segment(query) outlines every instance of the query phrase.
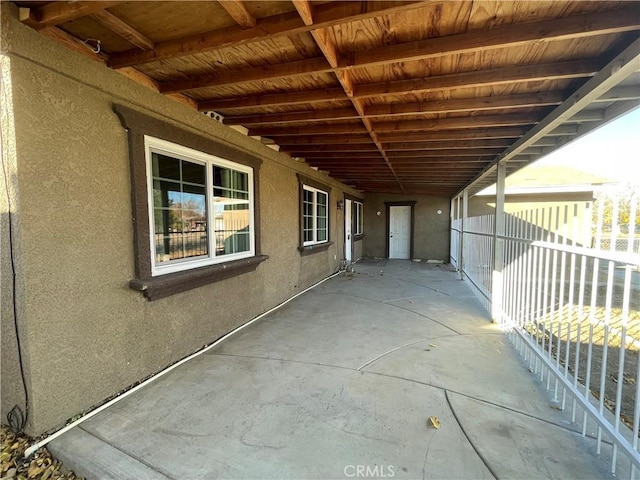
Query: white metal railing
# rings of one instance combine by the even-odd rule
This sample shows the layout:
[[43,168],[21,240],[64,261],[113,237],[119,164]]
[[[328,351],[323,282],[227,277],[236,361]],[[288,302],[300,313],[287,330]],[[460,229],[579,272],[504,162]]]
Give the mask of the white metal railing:
[[465,218],[463,236],[464,240],[462,248],[463,254],[463,273],[478,298],[485,308],[490,311],[492,283],[494,239],[494,215],[489,215]]
[[[583,435],[592,435],[596,441],[596,452],[601,454],[603,445],[610,445],[611,472],[615,473],[624,467],[623,476],[630,470],[629,478],[639,478],[640,456],[638,449],[640,417],[640,259],[638,225],[638,192],[630,197],[561,207],[533,209],[515,214],[504,213],[504,231],[495,236],[493,215],[452,220],[452,260],[455,245],[463,244],[454,251],[462,253],[459,268],[489,312],[493,298],[492,279],[501,278],[501,306],[495,320],[499,321],[529,365],[530,369],[545,385],[559,409],[568,411],[572,421],[577,423]],[[494,256],[496,240],[503,242],[502,262],[496,263]],[[503,264],[502,277],[495,277],[494,265]]]
[[451,228],[450,251],[450,262],[457,270],[459,267],[459,253],[458,253],[460,242],[461,237],[460,237],[462,225],[462,221],[458,218],[459,219],[451,219]]

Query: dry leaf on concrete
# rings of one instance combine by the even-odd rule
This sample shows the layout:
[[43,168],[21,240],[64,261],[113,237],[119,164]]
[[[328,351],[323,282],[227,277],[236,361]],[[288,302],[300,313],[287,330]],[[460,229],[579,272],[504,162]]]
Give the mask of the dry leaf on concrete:
[[435,429],[439,429],[440,427],[440,423],[439,419],[435,416],[431,416],[430,418],[429,416],[429,426],[435,428]]

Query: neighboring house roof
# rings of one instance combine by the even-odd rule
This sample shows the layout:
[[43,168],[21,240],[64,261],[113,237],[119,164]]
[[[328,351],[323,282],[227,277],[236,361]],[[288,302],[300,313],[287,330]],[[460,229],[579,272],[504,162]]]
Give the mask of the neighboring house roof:
[[[505,194],[559,193],[589,192],[594,190],[594,187],[619,183],[610,179],[574,168],[560,165],[545,165],[528,167],[520,170],[507,177],[505,183]],[[495,195],[496,189],[495,183],[476,195]]]

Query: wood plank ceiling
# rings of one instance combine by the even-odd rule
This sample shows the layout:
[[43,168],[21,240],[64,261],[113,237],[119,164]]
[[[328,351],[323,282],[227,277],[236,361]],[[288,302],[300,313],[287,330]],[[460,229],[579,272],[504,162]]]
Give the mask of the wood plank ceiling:
[[[636,39],[640,28],[640,2],[531,1],[271,1],[228,1],[196,2],[119,2],[115,1],[33,2],[16,1],[23,22],[44,34],[164,94],[204,112],[216,112],[227,125],[243,126],[249,134],[365,192],[452,195],[468,184]],[[585,114],[574,123],[603,120]]]

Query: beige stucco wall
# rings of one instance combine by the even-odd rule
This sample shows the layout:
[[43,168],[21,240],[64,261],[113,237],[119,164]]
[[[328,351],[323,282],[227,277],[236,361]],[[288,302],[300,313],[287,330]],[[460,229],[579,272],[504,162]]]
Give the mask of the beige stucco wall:
[[[57,427],[71,417],[209,343],[308,286],[336,271],[343,258],[343,219],[333,206],[346,192],[357,197],[359,193],[183,105],[154,92],[97,63],[57,45],[16,21],[14,8],[3,3],[2,50],[8,57],[15,116],[15,143],[11,153],[16,160],[15,223],[19,319],[26,369],[32,400],[28,433],[35,434]],[[124,104],[201,135],[207,135],[259,155],[264,160],[259,174],[262,253],[270,256],[256,271],[152,302],[127,286],[134,273],[128,145],[125,132],[112,109],[113,102]],[[303,257],[298,253],[298,171],[331,186],[331,238],[335,243],[327,251]],[[15,342],[6,300],[10,297],[5,215],[3,215],[2,287],[2,415],[22,400],[16,382]]]
[[[414,212],[414,228],[412,233],[414,244],[413,258],[439,260],[447,261],[449,257],[449,220],[450,200],[444,197],[423,195],[400,195],[368,194],[364,204],[364,230],[365,236],[363,240],[362,255],[366,257],[379,257],[383,258],[387,256],[386,247],[386,209],[385,202],[392,202],[415,201]],[[442,213],[438,214],[439,209]]]
[[[590,229],[585,230],[584,226],[591,221],[591,210],[593,202],[593,192],[587,191],[583,192],[556,192],[528,194],[513,194],[505,196],[504,212],[508,214],[528,219],[528,223],[553,232],[557,223],[560,232],[567,232],[566,239],[585,245],[591,245],[591,234]],[[469,216],[490,215],[495,214],[495,196],[474,196],[469,199],[468,208]],[[567,219],[565,228],[565,219]]]
[[[507,213],[516,213],[544,208],[548,209],[560,207],[563,211],[566,206],[572,209],[573,205],[577,204],[583,207],[588,202],[592,202],[594,198],[592,190],[584,192],[560,192],[556,193],[552,192],[543,194],[538,193],[532,194],[526,194],[506,195],[504,208]],[[468,202],[469,216],[473,216],[491,214],[495,213],[495,196],[483,196],[472,196]]]

